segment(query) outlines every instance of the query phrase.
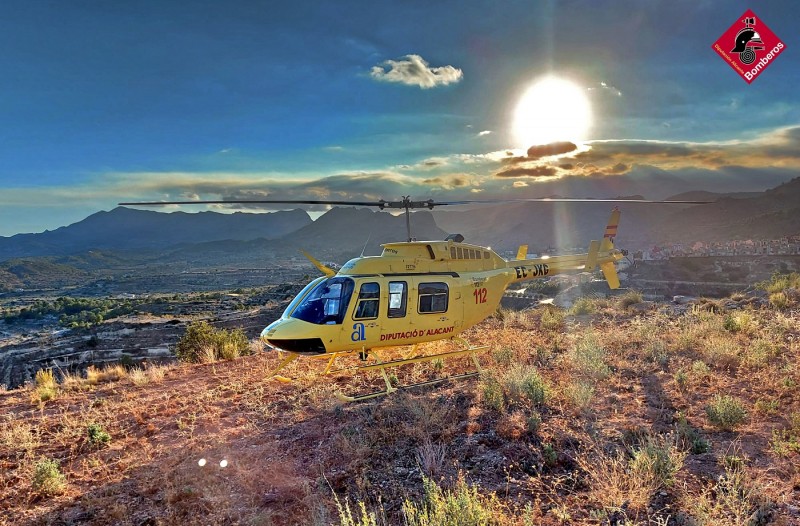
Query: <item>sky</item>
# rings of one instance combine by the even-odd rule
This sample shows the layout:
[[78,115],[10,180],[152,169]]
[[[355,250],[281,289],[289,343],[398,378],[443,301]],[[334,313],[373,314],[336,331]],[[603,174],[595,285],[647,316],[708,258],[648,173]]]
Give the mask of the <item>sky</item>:
[[[193,199],[397,199],[404,194],[421,199],[477,199],[543,197],[614,197],[629,194],[661,199],[690,189],[723,192],[764,190],[800,175],[800,10],[792,0],[749,3],[722,0],[433,2],[379,2],[139,1],[9,1],[0,23],[0,235],[42,231],[73,223],[96,211],[113,209],[119,201]],[[711,47],[749,7],[786,45],[755,80],[748,85]],[[547,78],[558,78],[576,91],[565,88],[535,94],[523,112],[520,102],[529,88]],[[544,129],[532,145],[518,130],[519,121]],[[554,119],[583,119],[556,136]],[[571,108],[587,105],[590,117],[572,116]]]

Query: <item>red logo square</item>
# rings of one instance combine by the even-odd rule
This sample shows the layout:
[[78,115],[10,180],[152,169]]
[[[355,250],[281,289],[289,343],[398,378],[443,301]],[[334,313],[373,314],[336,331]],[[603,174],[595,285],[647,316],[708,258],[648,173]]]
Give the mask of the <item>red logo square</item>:
[[751,10],[747,10],[729,29],[714,42],[712,48],[749,84],[763,72],[772,62],[775,58],[785,50],[786,46]]

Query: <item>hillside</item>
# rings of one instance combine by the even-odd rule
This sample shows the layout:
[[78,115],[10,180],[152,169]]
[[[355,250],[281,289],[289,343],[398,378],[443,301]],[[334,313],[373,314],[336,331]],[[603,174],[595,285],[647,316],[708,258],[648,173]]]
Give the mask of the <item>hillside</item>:
[[212,212],[187,213],[183,212],[165,213],[119,207],[109,211],[98,212],[77,223],[54,230],[36,234],[19,234],[9,237],[0,237],[0,260],[15,257],[69,255],[97,249],[114,250],[158,249],[186,244],[223,240],[248,240],[260,238],[272,239],[280,237],[311,222],[307,213],[301,210],[269,213],[242,213],[224,214]]
[[[480,358],[486,370],[481,378],[404,391],[383,399],[340,406],[333,392],[362,392],[381,383],[380,377],[342,372],[320,377],[322,361],[305,359],[290,366],[291,385],[264,378],[278,361],[269,353],[223,362],[150,369],[144,373],[109,372],[61,384],[52,400],[41,402],[42,392],[29,389],[0,393],[0,520],[5,524],[276,524],[443,524],[443,514],[454,524],[488,524],[465,516],[492,518],[492,524],[623,524],[683,524],[687,525],[800,524],[800,311],[779,311],[756,298],[697,303],[695,307],[651,304],[629,294],[621,299],[584,301],[572,314],[556,309],[500,313],[466,334],[473,344],[491,346]],[[440,373],[441,364],[430,362],[395,371],[402,382],[418,381]],[[459,373],[472,365],[465,360],[444,362],[444,372]],[[359,518],[363,502],[367,520],[347,520],[347,508]],[[57,460],[57,470],[42,460]],[[427,348],[445,350],[443,342]]]

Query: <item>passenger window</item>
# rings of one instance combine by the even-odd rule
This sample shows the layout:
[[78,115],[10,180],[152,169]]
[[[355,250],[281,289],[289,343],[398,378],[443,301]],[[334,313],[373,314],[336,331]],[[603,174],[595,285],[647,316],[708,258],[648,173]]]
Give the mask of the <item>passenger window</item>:
[[418,313],[439,313],[446,312],[448,307],[449,289],[446,283],[437,282],[435,283],[421,283],[419,286],[419,302]]
[[461,247],[457,247],[457,259],[463,259],[463,251]]
[[388,318],[397,318],[406,316],[407,300],[407,282],[389,282],[389,297]]
[[377,318],[379,310],[380,287],[378,283],[372,282],[362,284],[359,293],[357,306],[354,315],[354,319],[372,319]]
[[451,259],[456,259],[456,249],[455,247],[451,247],[450,250],[451,255]]

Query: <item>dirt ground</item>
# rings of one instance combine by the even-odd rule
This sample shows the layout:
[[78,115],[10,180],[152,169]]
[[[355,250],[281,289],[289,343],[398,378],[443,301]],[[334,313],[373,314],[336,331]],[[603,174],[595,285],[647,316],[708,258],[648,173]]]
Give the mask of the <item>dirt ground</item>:
[[[0,394],[0,524],[166,525],[171,524],[347,524],[339,511],[362,503],[378,524],[405,524],[409,502],[425,505],[425,478],[448,490],[462,480],[477,490],[479,504],[491,510],[496,524],[800,524],[800,312],[765,309],[696,308],[682,315],[659,304],[625,305],[594,299],[585,314],[548,309],[499,313],[464,335],[473,345],[489,347],[479,354],[484,371],[479,377],[406,390],[365,402],[342,404],[334,395],[338,391],[350,394],[381,387],[379,374],[344,371],[322,376],[325,361],[301,358],[285,370],[295,380],[288,385],[266,377],[278,361],[273,352],[208,364],[171,366],[145,380],[127,373],[95,382],[60,386],[55,397],[44,402],[33,386]],[[475,369],[469,358],[415,364],[394,370],[391,380],[406,384]],[[57,459],[66,485],[48,493],[37,482],[36,469],[43,459]],[[457,348],[455,342],[435,342],[422,349],[428,354]],[[96,441],[86,432],[94,424],[109,434],[109,440]]]

